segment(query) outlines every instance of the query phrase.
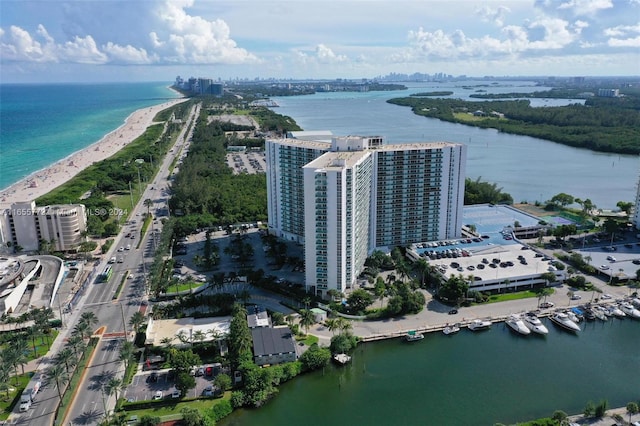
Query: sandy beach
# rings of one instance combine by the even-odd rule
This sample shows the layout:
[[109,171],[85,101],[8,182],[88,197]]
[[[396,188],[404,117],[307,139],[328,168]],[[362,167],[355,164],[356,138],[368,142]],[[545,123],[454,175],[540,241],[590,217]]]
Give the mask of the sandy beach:
[[110,157],[144,133],[147,128],[154,123],[153,119],[157,113],[178,103],[185,102],[187,98],[180,98],[137,110],[127,117],[124,124],[95,143],[82,150],[76,152],[46,168],[37,171],[14,184],[0,191],[0,208],[8,208],[13,203],[33,200],[49,192],[67,181],[92,164]]

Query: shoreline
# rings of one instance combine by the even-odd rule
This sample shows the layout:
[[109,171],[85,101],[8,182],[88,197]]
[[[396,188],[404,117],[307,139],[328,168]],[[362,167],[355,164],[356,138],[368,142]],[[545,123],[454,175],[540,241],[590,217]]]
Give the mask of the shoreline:
[[144,133],[148,127],[154,124],[153,118],[161,111],[188,100],[190,98],[182,97],[163,102],[163,103],[135,110],[125,119],[123,124],[105,135],[97,141],[80,150],[74,152],[48,166],[33,172],[7,187],[0,190],[0,208],[9,208],[12,203],[34,200],[50,192],[61,185],[67,182],[83,170],[97,162],[107,159],[118,152]]

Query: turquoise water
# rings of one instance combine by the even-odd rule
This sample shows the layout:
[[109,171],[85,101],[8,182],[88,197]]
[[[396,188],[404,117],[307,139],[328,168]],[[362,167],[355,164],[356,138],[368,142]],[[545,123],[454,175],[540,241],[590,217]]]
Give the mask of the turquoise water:
[[123,124],[126,118],[135,110],[161,103],[170,98],[176,98],[178,94],[168,89],[169,83],[155,83],[71,84],[22,85],[6,84],[0,85],[0,190],[29,175],[92,144]]
[[473,333],[465,329],[453,337],[434,332],[420,342],[406,343],[398,339],[361,345],[355,352],[352,363],[344,368],[328,367],[324,370],[299,377],[280,387],[280,393],[259,410],[239,410],[220,424],[227,426],[325,425],[334,423],[355,426],[384,425],[439,425],[490,426],[497,422],[513,423],[551,415],[557,408],[577,415],[588,401],[598,402],[605,397],[611,407],[625,406],[627,402],[640,399],[640,321],[620,320],[587,323],[579,336],[560,330],[545,319],[550,332],[546,337],[516,335],[503,324],[495,324],[489,331]]

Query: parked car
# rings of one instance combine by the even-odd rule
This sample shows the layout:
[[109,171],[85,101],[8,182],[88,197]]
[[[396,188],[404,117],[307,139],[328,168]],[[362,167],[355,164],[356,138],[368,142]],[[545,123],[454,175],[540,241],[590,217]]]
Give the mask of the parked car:
[[176,389],[172,392],[171,397],[174,398],[179,398],[181,395],[181,391],[177,389]]
[[159,390],[157,391],[156,391],[153,397],[153,400],[161,400],[163,397],[163,392]]

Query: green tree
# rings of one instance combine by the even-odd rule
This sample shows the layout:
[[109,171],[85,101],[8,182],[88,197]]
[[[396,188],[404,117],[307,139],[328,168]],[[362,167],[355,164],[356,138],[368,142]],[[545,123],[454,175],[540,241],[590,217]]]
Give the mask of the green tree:
[[62,400],[62,393],[61,386],[63,386],[69,381],[68,376],[64,369],[62,365],[52,365],[46,372],[46,376],[48,380],[54,382],[59,396],[61,402]]
[[631,416],[640,412],[640,408],[637,402],[628,402],[626,406],[626,410],[629,415],[629,419],[628,423],[631,424]]
[[146,319],[144,315],[141,311],[136,311],[131,317],[129,321],[129,325],[133,328],[136,333],[139,333],[141,326],[145,323]]
[[178,371],[176,377],[176,381],[175,385],[177,389],[181,391],[181,396],[186,396],[188,392],[196,386],[196,382],[194,377],[187,371]]
[[121,345],[119,351],[119,360],[123,362],[125,367],[125,371],[129,369],[129,364],[133,361],[136,351],[135,347],[133,343],[129,341],[124,341]]
[[347,302],[350,312],[364,312],[368,306],[370,306],[373,302],[373,296],[367,291],[363,289],[357,289],[350,294],[347,298]]
[[181,350],[174,348],[169,351],[169,355],[168,360],[169,366],[178,372],[183,372],[188,373],[193,367],[201,364],[202,363],[201,359],[199,355],[194,353],[191,349],[185,350]]
[[64,365],[66,373],[69,374],[70,367],[74,366],[75,355],[71,348],[64,348],[58,352],[55,357],[55,362],[58,364]]
[[555,195],[550,199],[551,203],[564,207],[566,206],[574,203],[574,197],[568,194],[564,193],[560,193]]
[[160,417],[158,416],[152,416],[147,414],[142,416],[139,420],[138,425],[141,426],[155,426],[160,425],[162,421]]
[[308,334],[308,330],[310,326],[311,326],[315,323],[315,319],[314,315],[310,310],[304,309],[300,311],[300,321],[299,319],[300,324],[305,330],[305,334]]
[[144,206],[147,207],[147,214],[149,217],[150,213],[150,209],[154,204],[153,200],[148,198],[144,200],[143,203]]
[[331,352],[329,349],[320,347],[316,344],[313,344],[310,348],[301,355],[299,360],[302,364],[303,371],[310,371],[321,368],[327,365],[331,358]]
[[454,275],[441,285],[438,291],[438,295],[442,300],[455,303],[457,305],[459,305],[465,296],[467,291],[468,291],[469,285],[466,279],[461,275]]
[[222,373],[218,375],[217,375],[215,379],[214,378],[214,383],[217,387],[223,391],[223,392],[228,390],[231,389],[232,385],[232,381],[230,376],[226,374]]
[[331,353],[335,354],[340,353],[348,353],[352,351],[356,347],[357,343],[357,338],[350,333],[342,333],[332,337],[331,341],[330,346]]
[[552,419],[559,423],[557,424],[560,425],[568,418],[568,417],[567,413],[561,410],[557,410],[553,412]]
[[119,398],[119,393],[123,388],[123,383],[122,379],[114,377],[112,377],[107,383],[105,386],[105,390],[108,396],[115,395],[116,402]]

